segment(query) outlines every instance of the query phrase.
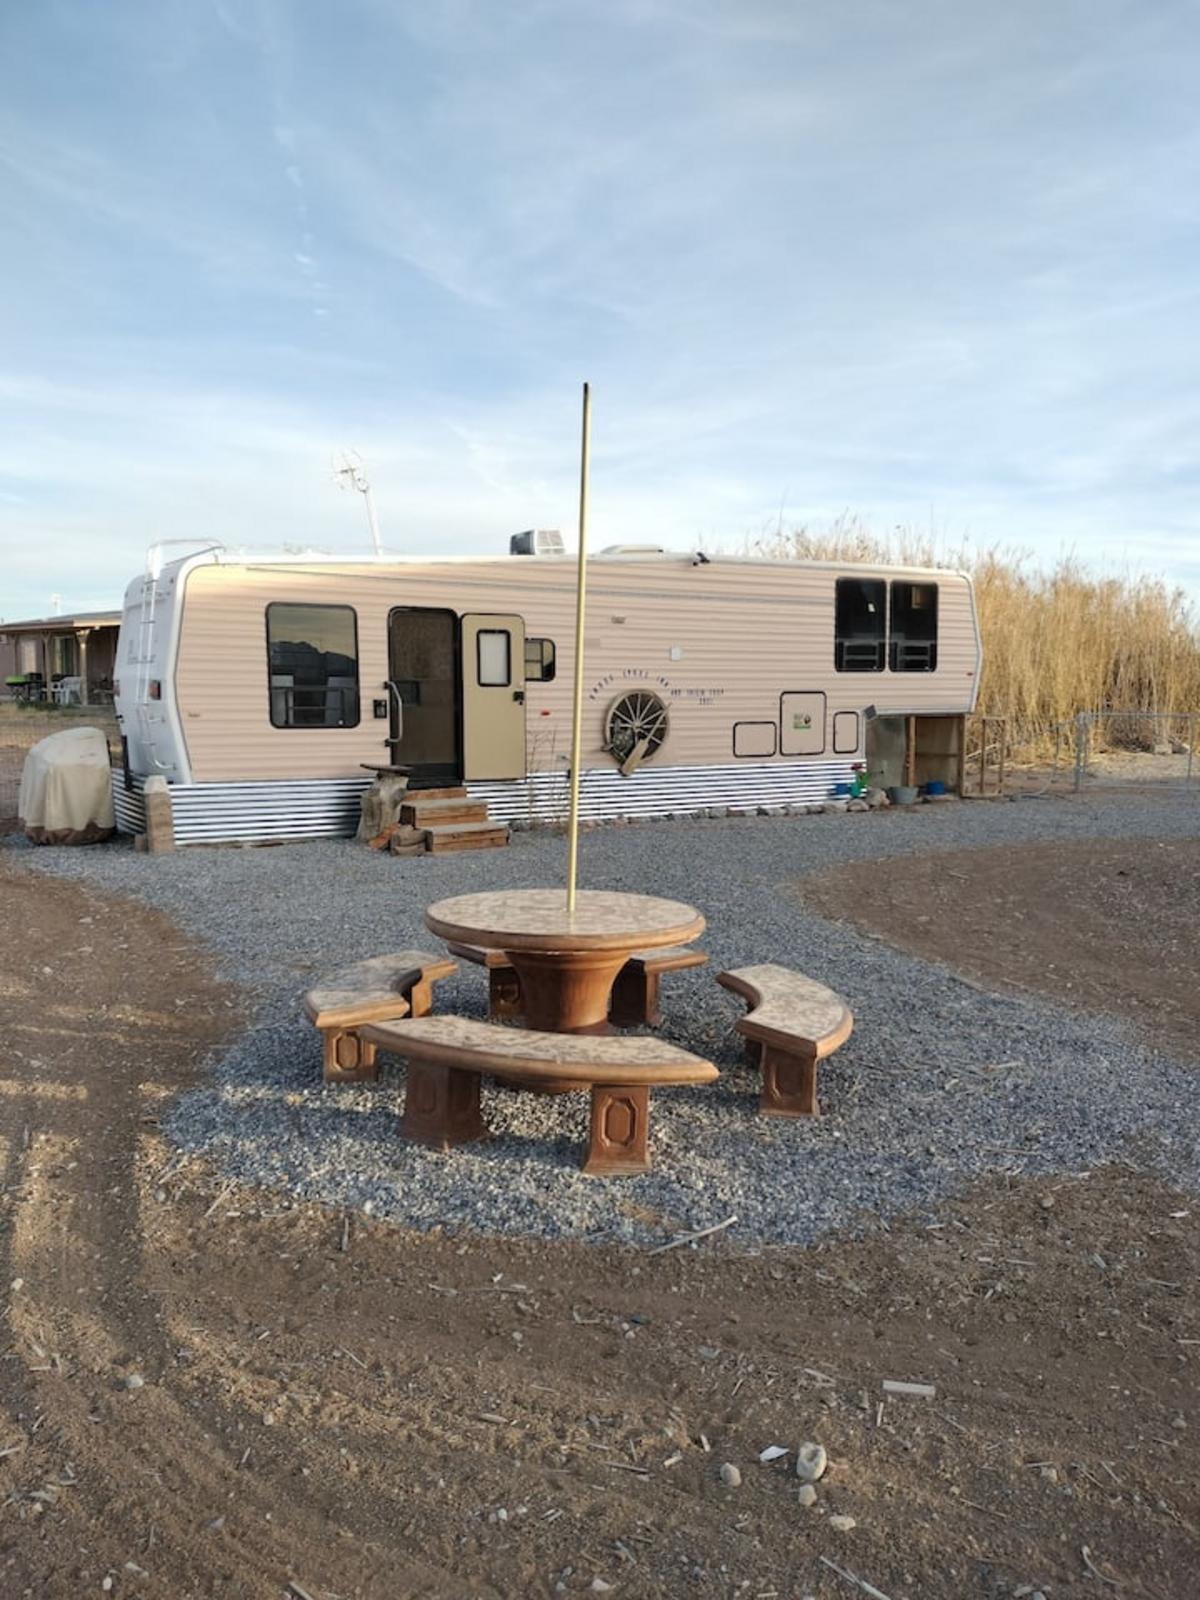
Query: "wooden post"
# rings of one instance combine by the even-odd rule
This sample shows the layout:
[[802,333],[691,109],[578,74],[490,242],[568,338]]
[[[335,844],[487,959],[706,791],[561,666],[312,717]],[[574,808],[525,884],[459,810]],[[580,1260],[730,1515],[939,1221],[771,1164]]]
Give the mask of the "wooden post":
[[965,796],[966,786],[966,753],[967,731],[967,718],[964,714],[958,720],[957,788],[960,799]]
[[578,560],[576,606],[572,742],[571,749],[567,876],[567,912],[571,913],[575,910],[577,875],[580,786],[582,750],[582,705],[584,674],[584,639],[586,604],[586,535],[590,432],[590,386],[586,382],[583,386]]
[[911,715],[906,718],[905,782],[906,786],[915,786],[916,758],[916,717]]
[[88,666],[87,646],[90,629],[85,628],[77,630],[78,665],[80,681],[80,704],[86,707],[89,703]]

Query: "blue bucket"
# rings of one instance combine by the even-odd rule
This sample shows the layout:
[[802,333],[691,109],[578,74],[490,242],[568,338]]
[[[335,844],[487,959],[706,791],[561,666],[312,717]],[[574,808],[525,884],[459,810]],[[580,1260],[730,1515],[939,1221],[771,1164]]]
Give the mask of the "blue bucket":
[[832,785],[832,797],[850,797],[853,791],[853,787],[851,783],[847,782],[839,782]]

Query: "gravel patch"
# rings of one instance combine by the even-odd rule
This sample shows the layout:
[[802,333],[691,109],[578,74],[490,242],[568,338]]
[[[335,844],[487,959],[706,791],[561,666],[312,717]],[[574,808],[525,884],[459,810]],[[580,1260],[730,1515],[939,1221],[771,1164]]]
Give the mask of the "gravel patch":
[[[352,960],[406,946],[439,948],[420,920],[428,902],[455,893],[560,882],[565,846],[557,835],[519,833],[509,850],[404,860],[382,857],[346,840],[261,849],[199,849],[151,859],[122,844],[93,849],[36,850],[13,838],[2,843],[12,861],[146,900],[213,950],[225,977],[255,992],[256,1021],[213,1066],[211,1081],[180,1098],[164,1117],[164,1131],[182,1147],[208,1156],[227,1177],[417,1227],[645,1242],[738,1215],[729,1237],[740,1245],[796,1243],[933,1203],[986,1174],[1055,1174],[1120,1160],[1200,1188],[1200,1077],[1186,1064],[1152,1052],[1115,1019],[1074,1014],[1034,997],[988,994],[937,965],[894,952],[861,933],[806,912],[787,886],[807,873],[854,860],[1054,839],[1195,836],[1198,800],[1187,793],[1134,802],[1128,796],[935,806],[903,813],[614,826],[584,834],[580,878],[587,886],[648,892],[689,900],[707,915],[710,967],[664,979],[666,1035],[721,1067],[718,1085],[658,1092],[650,1117],[654,1171],[638,1178],[592,1181],[577,1169],[588,1114],[586,1095],[544,1097],[483,1085],[484,1114],[495,1138],[442,1156],[396,1138],[400,1069],[386,1065],[378,1085],[323,1087],[318,1036],[298,1015],[298,996],[317,976]],[[857,1018],[854,1036],[821,1070],[822,1118],[791,1123],[757,1117],[757,1076],[745,1066],[732,1024],[741,1009],[711,978],[720,968],[772,960],[798,967],[846,996]],[[484,1016],[485,976],[471,967],[438,987],[439,1007]]]

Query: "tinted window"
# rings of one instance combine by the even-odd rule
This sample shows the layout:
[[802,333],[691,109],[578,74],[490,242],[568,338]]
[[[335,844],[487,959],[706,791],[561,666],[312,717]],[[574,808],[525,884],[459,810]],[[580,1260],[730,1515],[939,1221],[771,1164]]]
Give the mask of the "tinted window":
[[894,581],[891,586],[890,649],[890,668],[894,672],[934,671],[937,663],[937,625],[938,593],[937,584]]
[[279,603],[267,606],[270,711],[272,726],[308,728],[356,726],[359,721],[359,691],[355,612],[350,607]]
[[836,585],[835,666],[838,671],[880,672],[884,665],[886,617],[886,583],[882,580],[854,578],[838,578]]
[[525,644],[525,673],[527,681],[552,681],[556,674],[556,654],[554,642],[547,638],[527,637]]

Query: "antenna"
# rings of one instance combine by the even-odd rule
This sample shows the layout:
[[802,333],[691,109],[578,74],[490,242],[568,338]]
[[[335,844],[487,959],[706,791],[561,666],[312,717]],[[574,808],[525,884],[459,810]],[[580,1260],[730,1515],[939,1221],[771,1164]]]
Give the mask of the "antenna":
[[339,488],[356,490],[363,495],[375,555],[380,556],[383,552],[371,488],[361,456],[356,450],[346,448],[333,457],[333,474]]
[[61,615],[62,599],[61,594],[55,593],[51,595],[52,616],[57,616]]

